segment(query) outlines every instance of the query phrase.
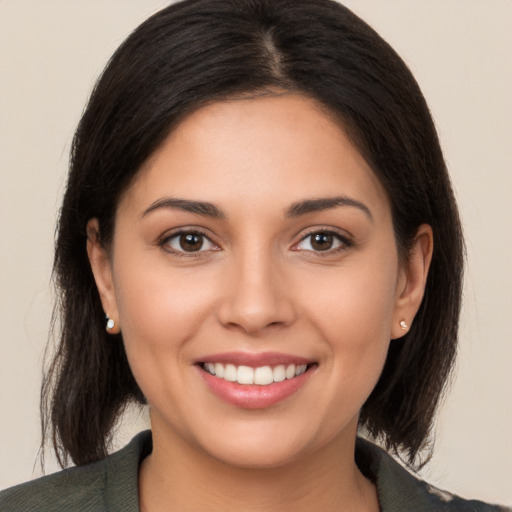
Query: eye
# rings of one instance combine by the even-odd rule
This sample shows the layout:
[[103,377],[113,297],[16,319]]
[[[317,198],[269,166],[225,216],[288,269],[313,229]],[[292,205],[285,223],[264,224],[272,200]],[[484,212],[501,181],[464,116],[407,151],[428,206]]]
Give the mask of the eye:
[[330,231],[316,231],[306,235],[293,249],[298,250],[320,252],[335,251],[338,249],[346,248],[351,245],[350,241],[345,237],[337,233]]
[[181,253],[192,253],[215,250],[217,247],[207,236],[200,232],[194,231],[182,231],[167,238],[163,241],[162,245],[170,249],[174,252]]

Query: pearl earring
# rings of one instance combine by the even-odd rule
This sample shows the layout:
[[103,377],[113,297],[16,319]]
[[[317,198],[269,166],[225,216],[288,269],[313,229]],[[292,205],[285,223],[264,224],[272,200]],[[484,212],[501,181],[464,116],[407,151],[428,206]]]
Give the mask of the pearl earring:
[[107,322],[106,323],[106,327],[107,331],[109,331],[113,329],[115,325],[115,324],[114,320],[109,317],[107,313],[105,316]]
[[400,322],[400,326],[403,331],[404,329],[404,331],[408,329],[408,325],[406,324],[405,320],[401,320]]

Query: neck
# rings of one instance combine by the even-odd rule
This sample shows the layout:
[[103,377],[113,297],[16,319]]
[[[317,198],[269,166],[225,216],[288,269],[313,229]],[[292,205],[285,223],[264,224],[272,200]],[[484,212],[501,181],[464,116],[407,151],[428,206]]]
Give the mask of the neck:
[[178,438],[171,439],[153,431],[153,453],[142,462],[139,479],[140,512],[157,512],[171,510],[179,510],[183,512],[196,512],[206,510],[232,512],[242,510],[249,512],[274,512],[286,510],[301,512],[320,510],[327,512],[343,510],[366,511],[379,511],[376,491],[372,483],[361,474],[354,461],[355,432],[350,440],[338,439],[314,453],[278,467],[262,468],[242,468],[223,463],[192,447]]

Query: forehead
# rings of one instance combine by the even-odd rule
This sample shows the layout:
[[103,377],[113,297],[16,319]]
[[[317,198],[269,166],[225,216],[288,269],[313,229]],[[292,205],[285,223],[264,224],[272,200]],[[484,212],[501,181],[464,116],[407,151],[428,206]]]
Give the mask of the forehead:
[[346,135],[340,123],[314,100],[297,94],[285,94],[262,97],[237,99],[213,103],[195,111],[177,125],[157,151],[150,157],[121,201],[147,201],[153,196],[166,194],[229,204],[241,199],[246,206],[260,206],[262,202],[297,201],[307,197],[313,198],[344,194],[368,201],[379,208],[388,208],[388,200],[382,185],[368,164]]

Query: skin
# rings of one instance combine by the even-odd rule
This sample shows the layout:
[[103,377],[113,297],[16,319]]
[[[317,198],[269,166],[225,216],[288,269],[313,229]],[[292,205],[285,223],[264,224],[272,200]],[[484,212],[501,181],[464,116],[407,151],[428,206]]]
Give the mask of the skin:
[[[432,234],[429,226],[421,226],[407,265],[400,265],[393,230],[389,200],[380,182],[338,124],[312,100],[298,95],[284,95],[219,102],[200,109],[184,120],[147,162],[118,204],[113,245],[109,252],[99,243],[97,220],[88,223],[88,252],[104,308],[122,332],[131,369],[150,405],[154,450],[141,466],[139,490],[142,510],[288,510],[379,510],[374,485],[359,472],[353,457],[359,411],[379,378],[391,340],[404,335],[400,320],[410,325],[422,299],[432,248]],[[232,351],[251,354],[271,351],[303,357],[316,363],[304,385],[290,397],[270,407],[255,409],[235,406],[217,397],[205,383],[196,361],[209,355]],[[155,203],[170,199],[210,202],[224,215],[215,217]],[[343,196],[353,202],[290,216],[292,206],[303,201]],[[186,252],[181,247],[177,229],[206,234],[200,251]],[[312,242],[311,232],[333,234],[321,251]]]

